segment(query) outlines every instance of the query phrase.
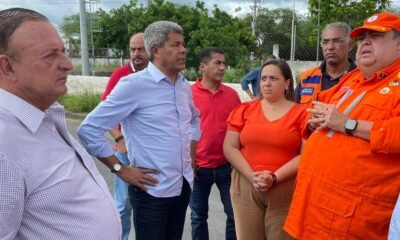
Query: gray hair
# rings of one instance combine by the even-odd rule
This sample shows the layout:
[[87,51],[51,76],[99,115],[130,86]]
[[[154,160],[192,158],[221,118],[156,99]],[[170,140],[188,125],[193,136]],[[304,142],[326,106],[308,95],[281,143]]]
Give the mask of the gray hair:
[[167,21],[159,21],[151,24],[145,29],[144,34],[144,43],[146,51],[150,61],[153,61],[153,56],[151,50],[152,46],[162,47],[167,40],[168,42],[168,36],[170,32],[177,33],[183,35],[183,30],[181,26],[173,22]]
[[1,10],[0,13],[0,54],[4,54],[8,50],[9,40],[12,35],[16,30],[19,27],[25,22],[32,21],[40,21],[49,22],[48,18],[41,14],[33,10],[22,8],[8,8],[10,9]]
[[350,40],[349,35],[352,29],[351,28],[347,23],[341,22],[337,22],[333,23],[327,24],[323,30],[322,34],[322,38],[323,38],[326,30],[333,28],[337,28],[341,30],[342,30],[343,33],[346,39],[347,44]]

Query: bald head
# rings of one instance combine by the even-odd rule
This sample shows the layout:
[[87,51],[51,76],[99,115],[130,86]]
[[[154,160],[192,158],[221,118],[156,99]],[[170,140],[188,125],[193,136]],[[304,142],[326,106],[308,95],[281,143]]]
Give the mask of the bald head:
[[142,33],[137,33],[131,36],[129,45],[130,47],[130,60],[132,64],[135,69],[135,71],[140,71],[147,67],[149,61],[148,58],[144,45],[144,34]]

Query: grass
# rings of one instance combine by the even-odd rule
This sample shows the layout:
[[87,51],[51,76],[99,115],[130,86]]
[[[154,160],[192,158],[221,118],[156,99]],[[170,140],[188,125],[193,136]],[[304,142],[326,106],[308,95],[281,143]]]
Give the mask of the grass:
[[63,96],[58,100],[60,104],[61,104],[68,110],[72,112],[83,113],[89,112],[93,110],[99,103],[100,101],[100,94],[98,93],[86,92],[80,92],[82,93],[71,94],[67,94]]

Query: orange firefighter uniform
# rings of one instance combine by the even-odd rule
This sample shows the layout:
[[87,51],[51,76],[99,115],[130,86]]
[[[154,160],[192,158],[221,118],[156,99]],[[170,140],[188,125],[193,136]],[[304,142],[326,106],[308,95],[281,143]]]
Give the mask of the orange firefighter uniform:
[[295,192],[284,229],[295,238],[311,240],[320,239],[333,239],[337,240],[346,239],[365,239],[382,240],[387,239],[390,218],[400,190],[400,59],[377,73],[367,82],[358,68],[343,77],[339,84],[329,90],[321,92],[319,97],[320,101],[336,105],[341,112],[348,112],[348,117],[358,120],[367,120],[373,122],[369,141],[353,136],[334,131],[332,135],[328,134],[329,130],[314,131],[309,138],[303,150],[300,162]]

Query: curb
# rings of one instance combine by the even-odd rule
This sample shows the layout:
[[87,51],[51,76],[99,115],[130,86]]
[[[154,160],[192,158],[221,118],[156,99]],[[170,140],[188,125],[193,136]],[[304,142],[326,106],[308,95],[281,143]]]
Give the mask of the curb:
[[78,113],[72,112],[68,110],[65,110],[65,114],[67,119],[71,119],[83,121],[86,116],[89,113]]

